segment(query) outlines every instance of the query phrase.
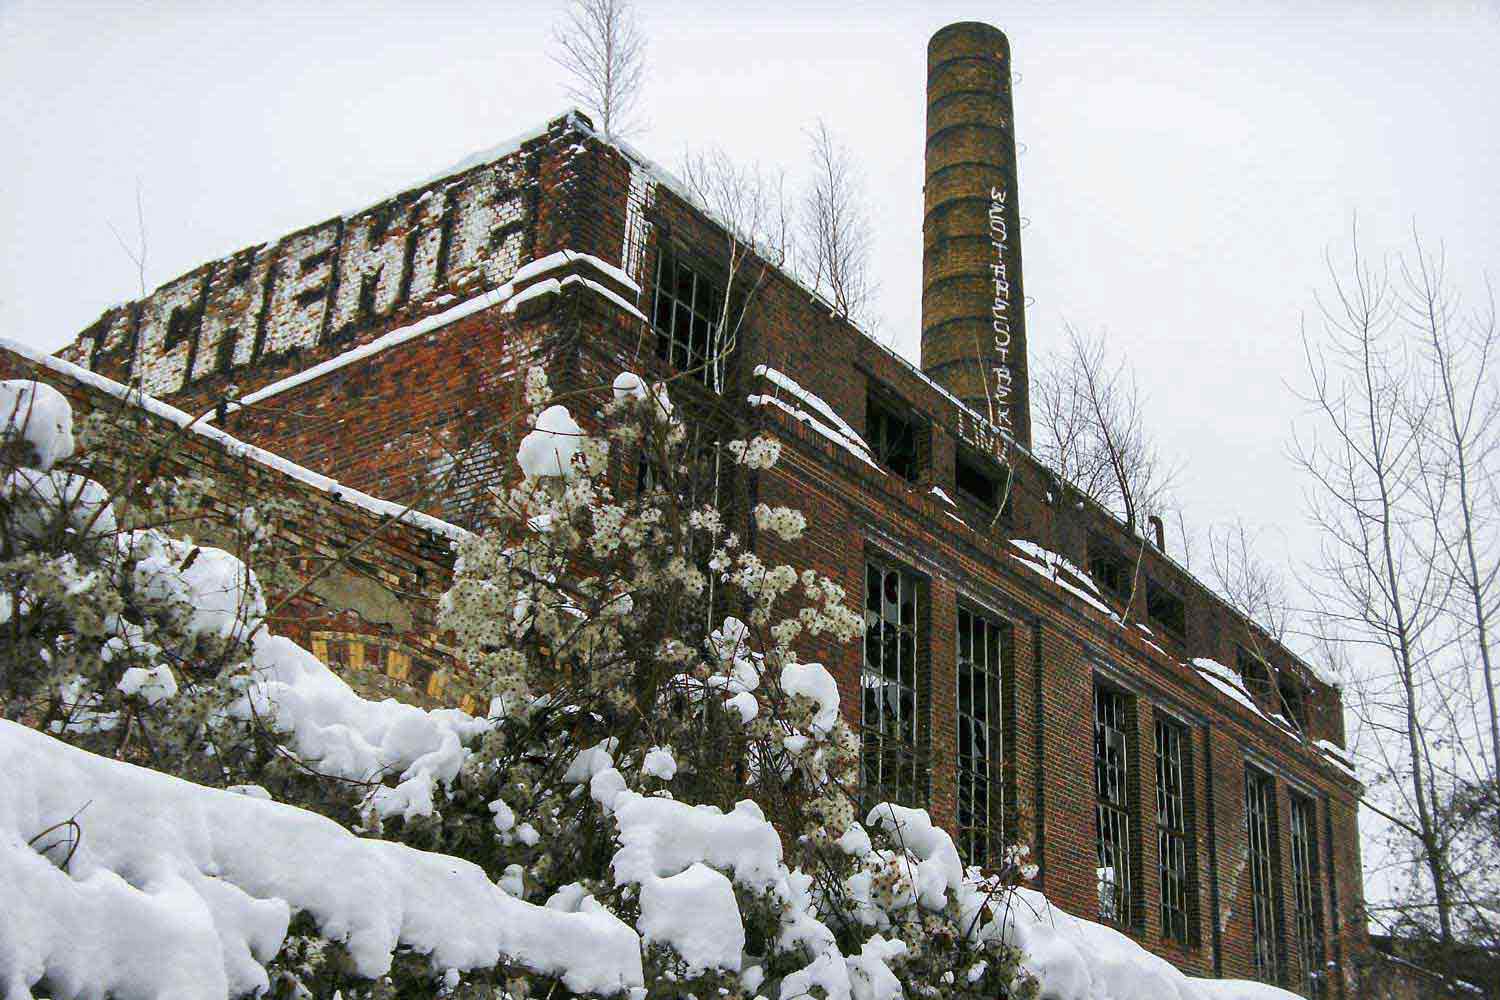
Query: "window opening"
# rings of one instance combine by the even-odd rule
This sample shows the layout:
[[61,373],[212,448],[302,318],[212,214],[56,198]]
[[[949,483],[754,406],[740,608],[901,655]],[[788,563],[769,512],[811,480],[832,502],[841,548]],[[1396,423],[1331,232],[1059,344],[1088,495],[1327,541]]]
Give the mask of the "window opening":
[[1182,598],[1165,587],[1148,580],[1146,590],[1148,618],[1169,632],[1178,636],[1184,636],[1186,632],[1185,604]]
[[867,438],[877,461],[908,481],[915,482],[920,476],[915,415],[909,411],[901,412],[896,407],[870,395],[867,399]]
[[1002,625],[962,607],[957,612],[958,640],[957,671],[957,723],[958,727],[957,818],[960,851],[966,864],[985,866],[997,864],[1003,853],[1002,810],[1003,790],[1001,768],[1003,748],[1001,700]]
[[1277,945],[1275,900],[1276,842],[1275,792],[1273,779],[1268,775],[1247,767],[1246,778],[1246,822],[1252,895],[1253,965],[1255,978],[1272,984],[1279,981],[1280,965]]
[[1291,797],[1290,827],[1297,941],[1301,966],[1303,991],[1308,997],[1321,998],[1325,995],[1325,950],[1322,919],[1322,902],[1318,884],[1319,869],[1315,819],[1316,813],[1314,800],[1295,794]]
[[861,783],[866,809],[887,800],[908,806],[925,806],[926,781],[925,764],[920,755],[920,713],[925,706],[925,691],[919,698],[918,641],[918,580],[908,572],[868,563],[866,587],[866,631],[861,678]]
[[1186,770],[1184,764],[1184,747],[1187,743],[1187,731],[1182,725],[1159,717],[1155,722],[1157,832],[1161,898],[1161,922],[1165,937],[1185,945],[1189,940],[1189,845]]
[[1128,803],[1127,701],[1126,696],[1096,683],[1094,690],[1095,712],[1095,750],[1097,885],[1101,921],[1127,928],[1130,923],[1130,903],[1132,890],[1130,817]]
[[714,385],[713,370],[721,367],[722,359],[712,356],[719,347],[718,329],[722,314],[723,293],[719,286],[684,263],[669,251],[663,250],[658,257],[653,318],[656,333],[658,358],[705,384]]

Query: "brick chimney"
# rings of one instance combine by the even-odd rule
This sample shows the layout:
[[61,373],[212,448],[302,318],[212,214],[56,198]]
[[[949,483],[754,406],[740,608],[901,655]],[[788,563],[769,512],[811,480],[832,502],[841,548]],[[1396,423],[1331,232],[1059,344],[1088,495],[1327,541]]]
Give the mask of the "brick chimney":
[[942,27],[929,41],[924,201],[921,364],[924,372],[978,412],[985,414],[1023,446],[1031,444],[1018,197],[1009,43],[1002,31],[984,23],[962,22]]

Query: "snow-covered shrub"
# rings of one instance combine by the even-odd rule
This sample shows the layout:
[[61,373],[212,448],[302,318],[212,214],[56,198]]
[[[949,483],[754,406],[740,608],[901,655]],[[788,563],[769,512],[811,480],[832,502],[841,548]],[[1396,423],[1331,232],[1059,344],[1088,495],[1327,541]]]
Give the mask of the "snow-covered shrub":
[[[464,666],[492,697],[491,724],[453,784],[440,789],[429,815],[372,813],[369,823],[414,845],[448,850],[461,843],[498,880],[551,907],[572,909],[591,899],[636,928],[642,939],[646,984],[652,996],[885,997],[912,996],[1021,996],[1030,988],[997,921],[1009,884],[967,882],[951,840],[920,812],[900,810],[900,821],[856,814],[858,740],[840,716],[838,688],[827,668],[798,658],[805,641],[848,644],[863,635],[863,622],[840,585],[812,571],[761,561],[711,498],[732,492],[739,469],[767,470],[779,459],[779,443],[766,437],[718,442],[697,438],[664,387],[625,372],[601,409],[601,431],[587,434],[534,369],[526,382],[532,428],[520,445],[520,479],[499,498],[490,530],[461,545],[455,583],[442,604],[441,624],[453,630]],[[806,529],[802,512],[762,504],[748,513],[755,529],[793,540]],[[545,981],[512,976],[536,991]]]
[[[5,718],[28,722],[81,746],[191,775],[231,778],[231,756],[215,758],[228,736],[204,725],[238,697],[234,681],[250,662],[250,637],[259,627],[267,606],[260,584],[241,558],[265,542],[267,534],[248,507],[219,537],[242,539],[234,553],[179,534],[213,485],[205,480],[146,477],[170,445],[170,438],[153,436],[128,415],[95,413],[75,432],[71,405],[56,389],[42,382],[18,380],[0,383],[4,447],[0,452],[0,706]],[[131,483],[127,499],[115,498],[99,478]]]

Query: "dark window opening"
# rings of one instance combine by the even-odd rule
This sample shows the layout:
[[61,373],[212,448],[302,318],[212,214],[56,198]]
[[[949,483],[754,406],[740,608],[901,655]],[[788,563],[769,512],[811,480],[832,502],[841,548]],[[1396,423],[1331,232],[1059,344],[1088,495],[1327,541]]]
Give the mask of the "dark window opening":
[[1155,624],[1160,626],[1168,632],[1180,637],[1186,635],[1186,613],[1185,604],[1182,598],[1164,587],[1148,580],[1146,589],[1147,609],[1148,618]]
[[1269,665],[1263,657],[1239,645],[1236,651],[1236,668],[1245,687],[1257,702],[1264,705],[1271,704],[1273,700],[1273,687]]
[[877,461],[910,482],[916,482],[921,476],[918,449],[917,421],[914,414],[873,395],[867,397],[866,423],[867,439]]
[[1279,869],[1276,829],[1276,803],[1274,781],[1270,776],[1251,768],[1246,769],[1246,827],[1252,895],[1252,958],[1255,979],[1274,984],[1280,981],[1281,964],[1276,897],[1276,873]]
[[1323,998],[1326,994],[1326,956],[1322,917],[1322,900],[1319,888],[1319,870],[1314,801],[1304,796],[1293,794],[1291,798],[1290,826],[1297,943],[1301,967],[1303,993],[1310,998]]
[[1094,712],[1096,806],[1097,888],[1100,920],[1127,929],[1131,924],[1132,874],[1130,814],[1129,808],[1128,701],[1125,695],[1096,683],[1094,690]]
[[1308,722],[1306,700],[1304,690],[1295,680],[1283,678],[1278,687],[1281,708],[1284,715],[1300,732],[1306,732]]
[[928,700],[927,681],[919,653],[919,580],[911,574],[895,568],[868,563],[865,608],[866,631],[861,676],[861,792],[864,799],[863,812],[886,800],[910,807],[927,805],[927,764],[924,751],[926,728],[921,722]]
[[1189,825],[1190,812],[1186,746],[1190,746],[1186,727],[1159,716],[1155,725],[1156,769],[1156,800],[1162,931],[1167,938],[1182,944],[1189,944],[1191,889],[1189,859],[1192,855]]
[[717,333],[723,310],[723,293],[720,287],[664,249],[658,257],[653,314],[657,357],[705,384],[712,384],[711,373],[722,359],[715,356],[721,347]]
[[960,451],[957,456],[955,470],[955,487],[971,500],[992,510],[1000,508],[1004,480],[1003,476],[992,472],[978,460]]
[[966,865],[995,866],[1003,855],[1002,817],[1003,813],[1001,679],[1003,628],[994,621],[961,607],[957,614],[958,637],[957,674],[957,808],[958,846]]
[[1119,551],[1100,539],[1090,539],[1088,550],[1088,570],[1097,586],[1123,603],[1129,601],[1133,571],[1132,565]]

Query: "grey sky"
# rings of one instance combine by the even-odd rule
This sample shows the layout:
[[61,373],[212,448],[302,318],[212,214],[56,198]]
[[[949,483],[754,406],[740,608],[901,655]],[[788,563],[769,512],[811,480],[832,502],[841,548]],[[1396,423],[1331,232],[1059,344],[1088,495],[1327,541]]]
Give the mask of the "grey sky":
[[[1356,210],[1372,248],[1391,245],[1416,218],[1474,285],[1481,267],[1500,261],[1500,134],[1494,103],[1500,96],[1500,19],[1494,7],[1276,4],[1178,5],[1122,14],[1117,4],[670,4],[642,3],[652,56],[646,107],[652,126],[634,144],[670,167],[686,146],[711,143],[800,177],[807,125],[821,115],[861,160],[877,222],[881,336],[914,358],[918,336],[924,58],[929,33],[953,19],[989,19],[1010,34],[1016,63],[1025,267],[1033,357],[1059,339],[1062,320],[1107,333],[1111,347],[1137,365],[1163,447],[1185,463],[1179,491],[1191,530],[1240,516],[1284,532],[1292,553],[1307,554],[1298,485],[1282,452],[1295,409],[1284,383],[1299,376],[1298,324],[1322,275],[1323,249],[1343,237]],[[52,4],[0,6],[0,127],[11,151],[0,165],[0,216],[10,237],[0,279],[0,334],[55,349],[112,303],[136,295],[136,274],[106,224],[133,235],[136,178],[143,187],[152,287],[208,259],[400,191],[466,154],[530,127],[562,109],[560,72],[544,55],[557,4]]]

